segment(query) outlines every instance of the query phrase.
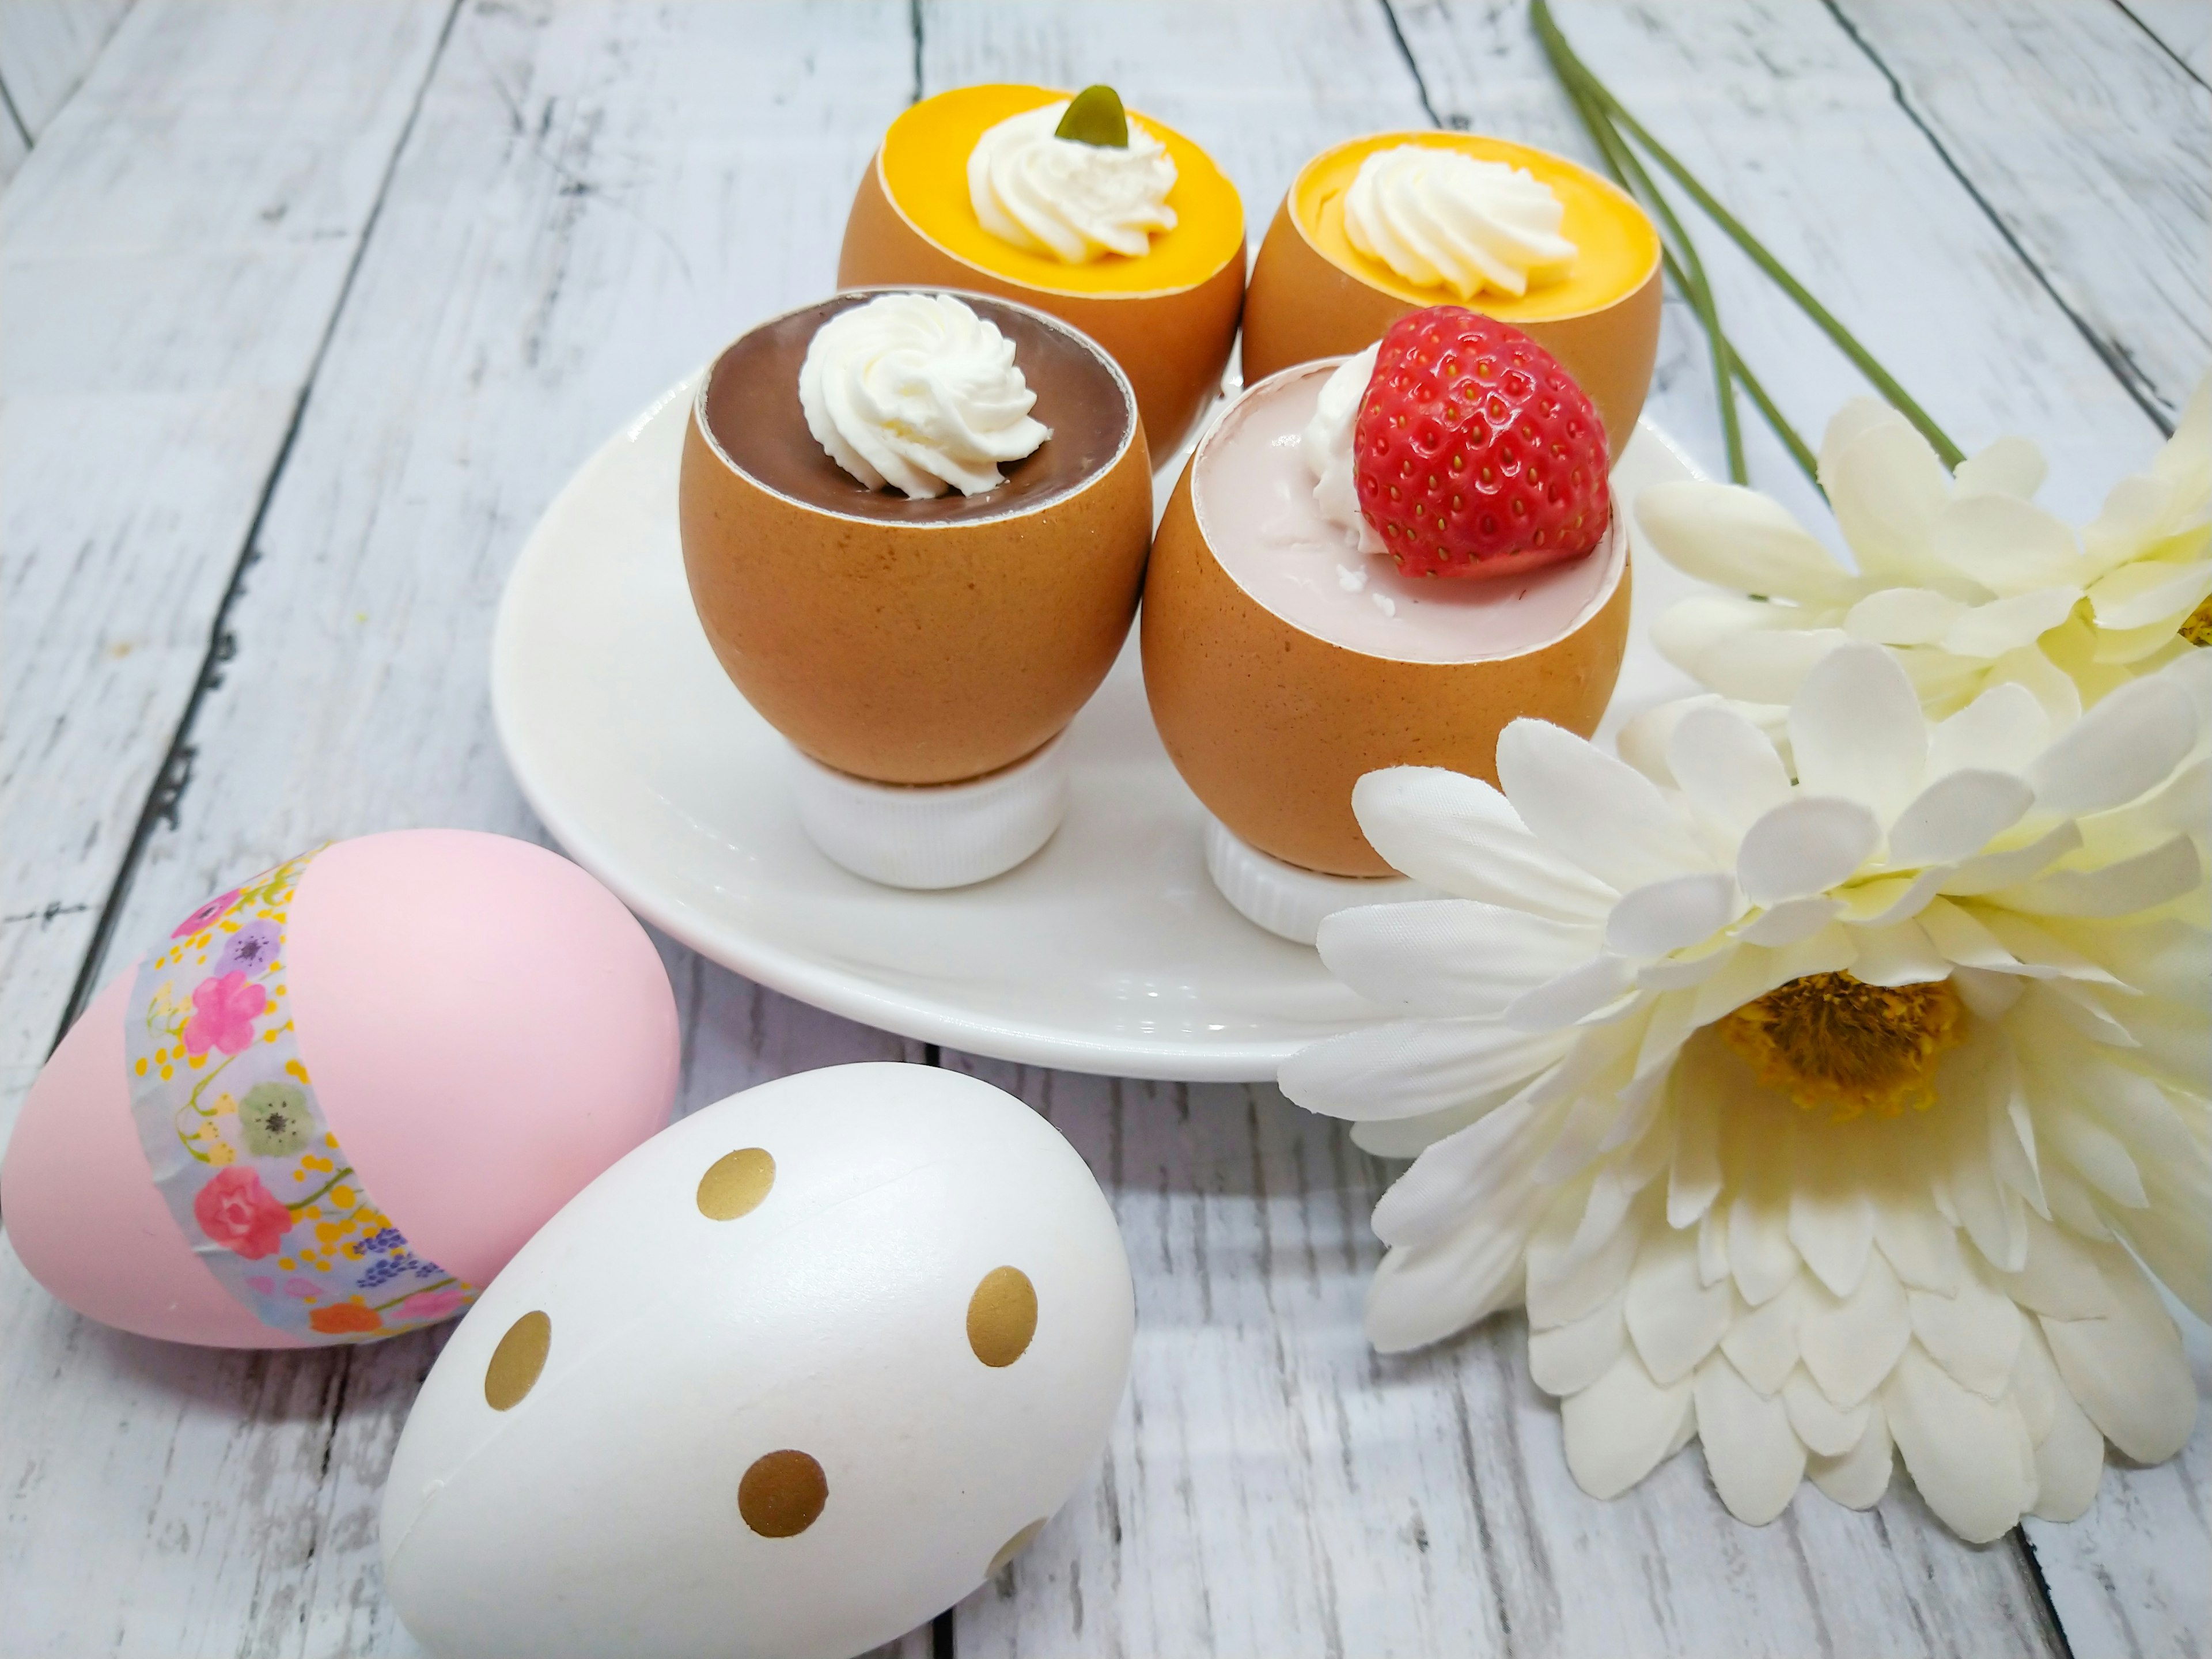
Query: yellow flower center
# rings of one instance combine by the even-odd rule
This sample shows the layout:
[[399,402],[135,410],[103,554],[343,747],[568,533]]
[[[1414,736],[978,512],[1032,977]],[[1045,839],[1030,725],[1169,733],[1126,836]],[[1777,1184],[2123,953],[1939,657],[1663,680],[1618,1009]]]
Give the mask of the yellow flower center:
[[1725,1042],[1753,1066],[1762,1085],[1786,1091],[1802,1109],[1832,1108],[1837,1121],[1847,1121],[1869,1110],[1887,1118],[1934,1104],[1933,1076],[1938,1057],[1963,1037],[1960,1000],[1948,981],[1893,987],[1866,984],[1847,972],[1812,974],[1790,981],[1726,1015],[1717,1028]]
[[2182,623],[2179,630],[2180,636],[2193,646],[2201,647],[2212,646],[2212,596],[2208,596]]

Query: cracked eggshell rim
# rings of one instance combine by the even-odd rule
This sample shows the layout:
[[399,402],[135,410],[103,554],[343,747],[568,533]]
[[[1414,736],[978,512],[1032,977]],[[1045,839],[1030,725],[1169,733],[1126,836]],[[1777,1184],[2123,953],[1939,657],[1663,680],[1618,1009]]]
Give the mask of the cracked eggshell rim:
[[1064,739],[1057,736],[1036,753],[997,773],[963,783],[917,787],[878,784],[824,767],[794,747],[789,750],[791,786],[800,824],[817,849],[842,867],[880,884],[910,890],[942,890],[969,885],[1011,870],[1036,853],[1057,830],[1066,811],[1067,785]]
[[1206,868],[1215,887],[1233,908],[1257,927],[1297,944],[1315,945],[1320,924],[1329,915],[1353,908],[1444,896],[1436,890],[1404,877],[1346,877],[1324,874],[1291,865],[1248,846],[1209,813],[1204,831]]
[[[1342,150],[1374,143],[1376,134],[1331,147],[1310,159],[1294,179],[1264,237],[1249,284],[1243,322],[1242,364],[1249,385],[1301,362],[1356,353],[1380,339],[1395,321],[1425,306],[1370,283],[1331,260],[1314,242],[1294,208],[1308,177]],[[1548,351],[1588,393],[1607,434],[1609,453],[1616,459],[1635,430],[1656,364],[1663,288],[1656,233],[1651,264],[1640,280],[1609,302],[1577,313],[1551,319],[1506,319]],[[1481,313],[1481,295],[1464,303],[1446,291],[1427,304],[1461,304]],[[1589,173],[1589,182],[1628,201],[1611,183]],[[1408,139],[1433,139],[1432,131],[1406,134]]]
[[922,232],[896,204],[883,176],[883,150],[879,145],[858,187],[841,249],[836,281],[842,288],[892,285],[971,290],[1045,312],[1095,340],[1127,374],[1133,391],[1150,452],[1164,459],[1175,454],[1218,391],[1239,325],[1245,291],[1246,241],[1240,234],[1232,254],[1204,280],[1182,287],[1127,294],[1085,295],[1042,289],[1016,280],[954,254]]
[[[1153,543],[1139,622],[1145,684],[1153,720],[1175,767],[1206,809],[1246,844],[1286,863],[1322,874],[1365,878],[1395,874],[1361,834],[1350,803],[1353,784],[1366,772],[1401,764],[1441,766],[1494,783],[1497,737],[1517,716],[1543,719],[1587,738],[1598,726],[1616,683],[1628,640],[1632,587],[1627,513],[1616,495],[1607,534],[1589,556],[1612,562],[1611,577],[1588,610],[1566,631],[1512,654],[1459,663],[1413,662],[1366,654],[1297,628],[1250,596],[1215,556],[1195,510],[1194,473],[1222,433],[1237,430],[1233,404],[1200,441],[1176,487]],[[1253,398],[1282,378],[1319,370],[1298,364],[1242,393]]]

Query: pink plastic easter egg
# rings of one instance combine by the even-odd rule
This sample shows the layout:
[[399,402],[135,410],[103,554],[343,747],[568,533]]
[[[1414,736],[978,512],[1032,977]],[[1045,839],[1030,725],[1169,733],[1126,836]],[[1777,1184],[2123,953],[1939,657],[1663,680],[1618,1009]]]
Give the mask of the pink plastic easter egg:
[[679,1036],[672,994],[657,951],[622,904],[579,867],[535,845],[485,833],[420,829],[333,843],[209,900],[102,992],[65,1036],[29,1091],[0,1170],[0,1210],[8,1238],[33,1278],[81,1314],[143,1335],[222,1346],[282,1347],[377,1339],[459,1313],[539,1226],[601,1172],[665,1124],[678,1073]]

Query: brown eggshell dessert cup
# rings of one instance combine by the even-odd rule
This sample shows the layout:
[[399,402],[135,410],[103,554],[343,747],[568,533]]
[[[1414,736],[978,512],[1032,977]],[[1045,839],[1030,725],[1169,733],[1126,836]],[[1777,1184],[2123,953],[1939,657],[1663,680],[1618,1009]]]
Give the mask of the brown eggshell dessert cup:
[[1099,343],[1127,374],[1152,454],[1164,459],[1175,454],[1218,390],[1236,336],[1244,294],[1246,244],[1240,235],[1232,255],[1206,277],[1188,286],[1138,293],[1077,294],[1051,290],[1014,281],[951,252],[925,234],[896,207],[884,182],[880,149],[860,181],[846,229],[837,270],[840,287],[887,285],[972,290],[1027,305],[1057,317]]
[[[805,755],[842,773],[884,784],[935,785],[971,781],[1023,761],[1057,735],[1103,680],[1126,637],[1140,593],[1151,517],[1150,459],[1128,380],[1108,355],[1060,320],[1000,297],[968,293],[958,295],[987,318],[1012,325],[1011,313],[1077,343],[1101,365],[1121,398],[1124,435],[1109,459],[1071,489],[1000,513],[933,520],[896,517],[895,495],[876,491],[890,507],[872,514],[857,483],[852,508],[828,507],[771,486],[735,460],[714,434],[735,400],[729,365],[751,336],[818,307],[804,307],[759,325],[720,356],[695,398],[680,469],[679,523],[687,580],[707,637],[722,666],[750,705]],[[805,433],[794,377],[787,411]]]
[[1594,601],[1567,631],[1511,654],[1455,663],[1407,661],[1364,653],[1296,627],[1255,599],[1223,565],[1208,539],[1194,483],[1215,439],[1235,425],[1225,416],[1201,441],[1179,480],[1153,543],[1140,626],[1145,681],[1153,719],[1176,769],[1210,812],[1249,846],[1302,869],[1337,876],[1381,877],[1395,873],[1362,835],[1351,807],[1353,784],[1366,772],[1401,764],[1443,767],[1494,782],[1497,739],[1506,725],[1522,715],[1548,720],[1586,737],[1595,730],[1612,695],[1626,647],[1632,596],[1626,524],[1616,501],[1606,536],[1589,556],[1613,566]]

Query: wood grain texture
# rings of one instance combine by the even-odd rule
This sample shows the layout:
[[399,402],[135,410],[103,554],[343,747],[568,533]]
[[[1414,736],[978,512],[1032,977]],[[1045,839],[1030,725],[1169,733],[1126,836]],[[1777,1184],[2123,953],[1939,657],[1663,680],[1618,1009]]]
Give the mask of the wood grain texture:
[[[137,869],[102,976],[208,887],[325,837],[422,822],[537,833],[496,753],[484,688],[491,616],[507,565],[544,502],[597,441],[750,318],[824,286],[851,187],[870,143],[911,90],[903,9],[481,5],[463,11],[432,80],[252,547],[251,573],[227,621],[230,654],[190,734],[195,768]],[[0,1252],[0,1422],[5,1422],[0,1653],[411,1653],[380,1587],[375,1528],[385,1466],[437,1335],[339,1352],[244,1357],[166,1347],[101,1330],[60,1310]],[[126,836],[207,640],[207,584],[218,594],[250,516],[185,492],[244,425],[203,414],[207,436],[137,496],[114,502],[88,438],[103,406],[23,459],[55,475],[6,497],[8,511],[40,511],[39,539],[9,538],[9,622],[52,659],[9,649],[10,814],[84,829],[55,810],[63,790],[94,788]],[[772,1076],[841,1060],[920,1056],[901,1041],[790,1004],[669,948],[686,1035],[682,1105],[689,1109]],[[83,378],[117,403],[134,380],[265,390],[280,436],[306,367],[270,347],[289,313],[270,295],[260,333],[208,337],[212,295],[178,309],[117,300],[106,331],[174,331],[179,351],[133,369],[85,319]],[[86,932],[81,910],[35,924],[0,983],[42,1011],[21,1023],[17,1090],[37,1061]],[[283,46],[411,104],[442,7],[416,58],[377,67],[343,27],[367,9],[281,21]],[[174,674],[99,725],[87,713],[123,696],[102,647],[177,612]],[[67,842],[16,835],[12,816],[6,852],[27,892],[80,868],[95,901],[107,872]],[[222,16],[177,22],[168,49],[276,80],[268,43],[248,50]],[[235,143],[227,98],[180,95],[162,114],[178,152]],[[258,215],[263,202],[209,162],[167,186],[176,210]],[[338,148],[349,170],[376,183],[386,163],[358,130]],[[293,302],[311,343],[328,324],[335,283]],[[79,283],[117,293],[118,229],[105,259],[83,252]],[[9,362],[12,381],[54,399],[60,366]],[[64,200],[65,172],[46,212],[77,212],[90,245],[101,195]],[[95,95],[147,17],[136,15],[79,100]],[[51,285],[25,303],[61,327],[70,300]],[[309,83],[358,129],[365,112]],[[176,514],[167,544],[143,527]]]
[[2114,3],[2201,82],[2212,79],[2212,7],[2199,0],[2113,0]]
[[1272,1086],[1157,1085],[1083,1078],[947,1055],[953,1064],[1022,1096],[1070,1137],[1114,1201],[1137,1285],[1138,1339],[1130,1389],[1102,1468],[1008,1571],[961,1605],[955,1618],[961,1656],[1132,1654],[1487,1656],[2020,1655],[2060,1651],[2016,1555],[1959,1546],[1902,1483],[1874,1512],[1854,1514],[1806,1489],[1772,1526],[1745,1528],[1723,1510],[1694,1452],[1676,1456],[1627,1498],[1601,1504],[1576,1488],[1563,1462],[1558,1409],[1527,1378],[1524,1325],[1517,1316],[1492,1320],[1463,1338],[1411,1356],[1376,1357],[1359,1330],[1364,1286],[1381,1254],[1366,1219],[1391,1171],[1352,1147],[1342,1125],[1291,1107]]
[[447,0],[317,9],[145,3],[127,19],[61,122],[0,198],[0,311],[10,323],[0,344],[0,547],[5,547],[4,647],[0,657],[0,1127],[53,1041],[82,957],[210,646],[210,633],[437,41]]
[[84,78],[135,0],[0,0],[0,82],[27,139],[35,143]]
[[2048,284],[2070,319],[2115,374],[2170,426],[2212,357],[2212,93],[2106,0],[2017,0],[1998,10],[1970,0],[1833,0],[1835,12],[1895,79],[1899,98]]

